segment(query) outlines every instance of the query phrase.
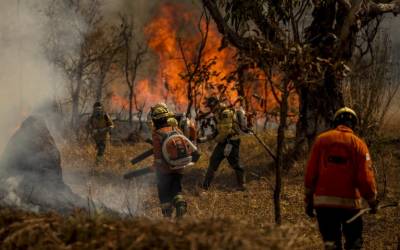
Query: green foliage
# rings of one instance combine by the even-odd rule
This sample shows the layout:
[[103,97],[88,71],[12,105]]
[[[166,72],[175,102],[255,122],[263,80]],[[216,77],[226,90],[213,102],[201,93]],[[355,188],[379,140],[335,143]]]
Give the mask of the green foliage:
[[241,0],[225,0],[220,2],[220,7],[223,8],[226,14],[225,17],[225,21],[227,21],[238,31],[241,26],[254,18],[254,10],[262,10],[263,18],[286,23],[289,21],[290,17],[288,11],[290,9],[294,9],[300,6],[302,0],[255,0],[251,1]]

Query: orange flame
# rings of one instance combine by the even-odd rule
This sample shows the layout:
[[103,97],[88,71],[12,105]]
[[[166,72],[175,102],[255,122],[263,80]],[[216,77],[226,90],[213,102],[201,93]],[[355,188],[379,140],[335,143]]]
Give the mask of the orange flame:
[[127,110],[128,110],[129,106],[129,101],[123,97],[119,95],[115,94],[112,94],[111,99],[111,109],[116,110],[120,109]]
[[[144,30],[149,39],[148,46],[156,56],[158,60],[157,67],[157,72],[154,76],[138,81],[135,88],[137,101],[140,105],[149,106],[159,102],[164,102],[174,106],[177,111],[185,111],[188,104],[188,83],[180,76],[187,71],[182,54],[183,49],[186,59],[191,60],[196,56],[200,40],[198,28],[198,13],[185,4],[173,4],[167,3],[161,5],[155,16],[146,26]],[[220,94],[220,86],[226,88],[225,94],[229,102],[233,103],[239,96],[233,83],[228,83],[223,78],[237,69],[235,57],[237,51],[229,46],[219,51],[222,38],[213,22],[209,25],[208,37],[202,60],[203,64],[215,58],[214,64],[211,66],[211,70],[220,73],[216,75],[211,75],[208,81],[209,85],[201,87],[201,95],[197,96],[195,102],[200,103],[204,97]],[[276,99],[271,92],[271,86],[266,83],[265,75],[254,69],[253,74],[259,76],[245,83],[245,97],[250,105],[250,109],[262,113],[277,107]],[[127,108],[129,102],[118,96],[113,96],[112,103],[117,106]],[[279,75],[274,75],[271,81],[279,83],[280,79]],[[295,99],[291,98],[291,103],[296,103]],[[277,91],[277,97],[281,97],[278,89]],[[204,21],[202,27],[206,26]]]
[[[188,89],[187,82],[181,78],[181,74],[186,72],[186,66],[181,51],[180,44],[188,60],[193,58],[197,52],[200,38],[198,32],[196,13],[182,4],[163,4],[155,17],[145,28],[145,32],[149,38],[149,46],[158,58],[158,72],[155,79],[147,79],[141,82],[137,85],[137,89],[142,93],[148,93],[142,97],[150,104],[162,101],[174,104],[176,109],[184,109],[188,103]],[[222,78],[234,70],[236,66],[233,59],[235,52],[232,48],[227,48],[221,51],[217,49],[220,45],[221,37],[214,26],[210,25],[209,33],[207,42],[202,60],[203,63],[215,58],[216,63],[212,66],[212,70],[221,73],[217,76],[211,76],[209,82],[215,84],[219,84],[223,83]],[[232,86],[228,86],[227,94],[230,100],[234,99],[238,95]],[[213,89],[208,89],[205,96],[215,94]]]

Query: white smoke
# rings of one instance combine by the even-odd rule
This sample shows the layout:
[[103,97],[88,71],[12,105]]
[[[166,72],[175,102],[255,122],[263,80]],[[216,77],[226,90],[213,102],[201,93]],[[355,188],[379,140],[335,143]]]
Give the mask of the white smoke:
[[[1,117],[0,124],[0,153],[4,148],[5,144],[24,118],[34,111],[50,103],[63,95],[64,88],[62,88],[64,80],[63,75],[56,70],[54,66],[48,59],[45,52],[46,40],[49,34],[49,28],[46,15],[44,11],[49,5],[51,1],[34,1],[20,0],[10,1],[0,0],[0,14],[1,18],[0,27],[0,113]],[[65,30],[66,38],[69,32]]]

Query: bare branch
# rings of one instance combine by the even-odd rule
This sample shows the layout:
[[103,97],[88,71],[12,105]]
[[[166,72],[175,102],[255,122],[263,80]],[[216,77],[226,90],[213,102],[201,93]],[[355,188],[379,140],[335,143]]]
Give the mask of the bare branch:
[[400,12],[400,0],[396,0],[389,3],[376,3],[372,1],[369,1],[368,10],[368,14],[373,17],[387,13],[392,13],[395,15],[399,14]]
[[223,16],[214,0],[203,0],[204,5],[210,13],[214,20],[220,33],[224,35],[224,37],[228,39],[230,43],[231,43],[236,47],[240,49],[245,51],[249,51],[253,50],[257,48],[256,43],[252,40],[239,36],[226,22]]

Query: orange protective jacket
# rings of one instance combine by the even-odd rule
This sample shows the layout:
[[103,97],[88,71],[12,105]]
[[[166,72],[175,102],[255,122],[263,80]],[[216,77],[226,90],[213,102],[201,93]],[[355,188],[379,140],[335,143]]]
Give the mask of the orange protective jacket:
[[182,173],[184,169],[172,170],[171,169],[167,162],[163,159],[162,154],[162,143],[163,139],[161,133],[167,133],[175,130],[179,130],[178,128],[170,126],[155,130],[153,130],[152,137],[154,156],[153,169],[162,173]]
[[369,201],[376,199],[377,190],[370,155],[367,147],[365,143],[353,133],[351,129],[340,124],[337,128],[328,131],[318,136],[313,146],[307,166],[305,177],[306,202],[313,198],[314,207],[330,207],[356,209],[361,209],[361,197]]

